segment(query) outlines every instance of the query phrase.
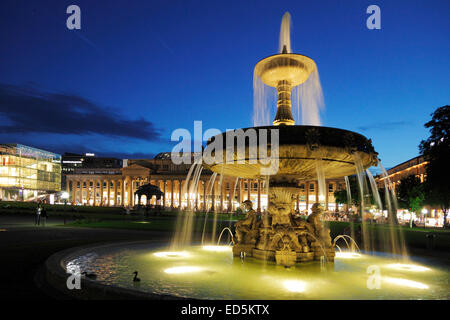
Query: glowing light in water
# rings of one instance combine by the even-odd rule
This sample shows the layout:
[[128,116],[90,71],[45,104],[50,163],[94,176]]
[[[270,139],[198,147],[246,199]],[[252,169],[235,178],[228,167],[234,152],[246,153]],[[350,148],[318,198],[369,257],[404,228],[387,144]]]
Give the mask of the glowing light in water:
[[389,268],[398,270],[411,271],[417,271],[419,272],[428,271],[432,269],[423,266],[410,264],[402,264],[396,263],[398,264],[390,264],[386,266]]
[[336,258],[344,258],[349,259],[360,258],[361,256],[361,254],[353,252],[336,252],[335,255]]
[[154,253],[155,256],[160,257],[168,258],[179,257],[185,257],[189,256],[189,253],[182,251],[178,252],[158,252]]
[[176,267],[165,269],[164,272],[170,274],[176,274],[191,273],[198,272],[202,270],[200,267],[192,266],[184,266],[182,267]]
[[231,246],[223,246],[207,245],[208,246],[203,246],[202,249],[208,251],[221,252],[230,251],[232,250]]
[[305,291],[306,289],[306,283],[302,281],[296,280],[287,280],[283,282],[283,286],[289,291],[292,292],[296,292],[300,293]]
[[412,288],[423,289],[427,289],[430,287],[429,286],[422,283],[410,280],[399,278],[384,277],[383,280],[384,281],[392,284],[409,287]]

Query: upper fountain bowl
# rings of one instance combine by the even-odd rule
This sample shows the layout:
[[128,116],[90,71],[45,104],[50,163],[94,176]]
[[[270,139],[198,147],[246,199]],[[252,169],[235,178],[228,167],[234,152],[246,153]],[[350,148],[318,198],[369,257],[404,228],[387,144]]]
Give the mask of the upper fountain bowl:
[[276,88],[280,81],[289,81],[291,86],[296,86],[305,82],[313,71],[316,69],[316,63],[310,58],[304,55],[289,53],[283,53],[270,56],[263,59],[256,64],[254,72],[267,85]]

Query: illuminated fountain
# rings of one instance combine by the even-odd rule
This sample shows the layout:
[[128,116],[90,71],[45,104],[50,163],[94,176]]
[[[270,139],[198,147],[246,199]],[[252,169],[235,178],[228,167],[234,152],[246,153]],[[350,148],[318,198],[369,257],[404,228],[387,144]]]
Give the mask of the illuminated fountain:
[[[211,235],[206,238],[207,215],[200,223],[203,230],[201,246],[195,243],[193,228],[195,221],[192,210],[180,214],[174,239],[170,245],[152,242],[118,243],[80,249],[70,253],[62,253],[48,260],[48,280],[67,294],[67,273],[77,271],[96,275],[96,280],[83,278],[82,290],[71,290],[69,294],[89,294],[93,297],[117,298],[119,294],[126,297],[143,298],[258,299],[448,299],[450,276],[447,267],[402,260],[403,256],[389,253],[372,253],[367,248],[368,240],[360,250],[355,240],[347,235],[339,235],[332,241],[329,230],[322,221],[322,203],[325,192],[325,179],[346,177],[347,190],[350,197],[348,176],[357,174],[362,200],[369,190],[366,178],[366,169],[379,163],[371,141],[360,134],[345,130],[320,126],[319,111],[321,93],[316,64],[311,58],[291,52],[289,33],[289,14],[283,17],[280,39],[280,53],[261,60],[255,67],[255,96],[263,95],[267,88],[276,88],[278,94],[277,111],[271,127],[264,121],[254,120],[258,126],[241,130],[244,136],[256,129],[258,143],[239,146],[239,140],[233,138],[232,149],[216,142],[226,140],[226,133],[214,137],[209,141],[202,158],[196,160],[188,173],[183,194],[195,194],[203,167],[212,170],[213,174],[206,188],[209,195],[215,179],[219,176],[219,185],[225,175],[236,177],[235,190],[238,178],[263,180],[269,196],[268,213],[259,219],[250,202],[243,202],[248,216],[220,233],[215,231],[217,223],[215,218]],[[318,180],[319,197],[307,219],[296,218],[292,212],[299,190],[297,186],[307,180]],[[292,113],[291,92],[297,99],[301,96],[302,125],[296,125]],[[265,119],[268,113],[265,105],[260,97],[255,100],[255,119]],[[261,129],[277,133],[267,136],[267,151],[260,153]],[[376,266],[380,277],[371,283],[368,271]],[[224,236],[233,235],[229,246],[219,245]],[[133,282],[132,273],[139,271],[140,283]],[[387,193],[390,181],[383,169]],[[372,175],[367,172],[371,188],[375,187]],[[387,201],[392,210],[396,203]],[[278,161],[266,163],[267,158]]]
[[[278,134],[276,142],[272,135],[267,137],[267,158],[276,157],[276,168],[270,168],[266,161],[255,161],[255,154],[261,160],[259,150],[260,144],[239,144],[239,139],[233,139],[233,149],[228,148],[229,132],[213,137],[208,143],[205,153],[214,157],[214,161],[203,165],[218,174],[249,179],[268,180],[268,215],[260,221],[253,223],[254,218],[251,214],[246,221],[238,222],[236,226],[237,242],[233,247],[233,251],[236,256],[244,255],[266,260],[276,260],[278,264],[288,265],[322,259],[333,261],[335,249],[330,237],[330,231],[321,221],[322,208],[319,203],[325,199],[325,179],[336,178],[352,175],[373,165],[377,165],[377,155],[370,141],[360,134],[340,129],[318,126],[295,125],[291,110],[291,92],[308,82],[311,74],[317,74],[317,66],[311,58],[290,52],[289,17],[288,13],[283,17],[280,40],[280,53],[263,59],[256,64],[254,71],[255,79],[260,79],[262,83],[277,90],[277,110],[272,126],[264,126],[242,129],[242,136],[250,136],[255,130],[259,134],[256,139],[261,139],[261,130],[277,130]],[[303,218],[294,219],[294,206],[302,181],[318,180],[319,198],[312,208],[312,213],[306,222]],[[264,106],[255,105],[255,116],[265,114]],[[216,141],[220,141],[223,150],[218,150]],[[308,112],[317,113],[317,108]],[[312,104],[313,109],[317,104]]]

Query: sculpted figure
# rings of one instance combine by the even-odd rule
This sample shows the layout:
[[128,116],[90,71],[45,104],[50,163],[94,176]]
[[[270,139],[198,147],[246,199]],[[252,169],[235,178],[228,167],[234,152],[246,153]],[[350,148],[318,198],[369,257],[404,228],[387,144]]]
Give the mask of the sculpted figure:
[[322,209],[319,203],[314,203],[311,208],[312,212],[310,216],[309,214],[308,220],[308,224],[309,223],[313,226],[315,235],[324,243],[326,247],[331,247],[331,243],[330,230],[326,227],[324,225],[321,220],[322,210]]
[[258,221],[256,213],[252,207],[252,203],[249,199],[243,202],[245,210],[247,211],[246,218],[240,221],[235,224],[237,242],[240,244],[248,243],[253,245],[256,241],[256,237],[258,233],[257,227]]

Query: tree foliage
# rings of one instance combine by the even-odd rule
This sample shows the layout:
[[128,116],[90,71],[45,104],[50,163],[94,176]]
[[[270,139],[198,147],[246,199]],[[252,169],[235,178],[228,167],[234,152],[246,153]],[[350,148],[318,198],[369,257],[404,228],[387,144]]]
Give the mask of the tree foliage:
[[430,205],[439,205],[444,212],[444,223],[446,223],[447,213],[450,206],[450,169],[449,165],[450,153],[450,139],[449,135],[450,127],[450,106],[446,105],[437,109],[431,115],[433,119],[425,124],[426,128],[430,129],[430,136],[421,142],[419,148],[421,153],[428,162],[426,170],[426,181],[424,186],[427,197],[426,200]]
[[398,203],[401,208],[408,209],[413,212],[417,213],[421,209],[424,204],[425,196],[425,192],[424,185],[419,181],[421,180],[414,175],[411,175],[402,179],[397,189],[397,195]]

